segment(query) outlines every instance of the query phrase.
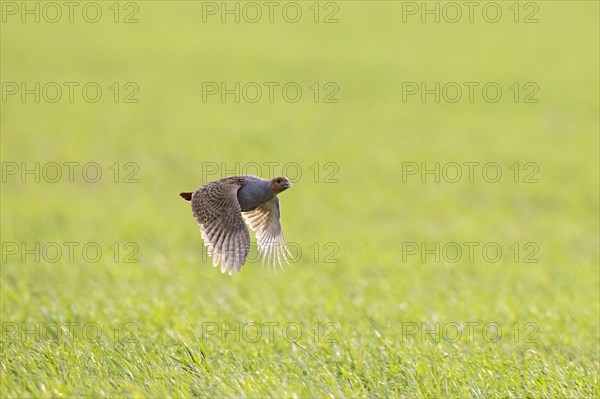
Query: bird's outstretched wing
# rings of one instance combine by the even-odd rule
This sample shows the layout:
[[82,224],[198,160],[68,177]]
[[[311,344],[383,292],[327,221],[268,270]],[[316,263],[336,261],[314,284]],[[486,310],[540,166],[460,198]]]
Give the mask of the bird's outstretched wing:
[[206,184],[196,191],[192,197],[192,207],[193,215],[201,226],[201,234],[207,248],[209,256],[213,257],[213,264],[216,268],[220,262],[222,272],[228,271],[230,275],[234,269],[240,270],[249,252],[250,244],[249,233],[241,215],[241,208],[237,198],[237,192],[241,185],[234,181],[228,182],[222,180]]
[[289,264],[288,257],[291,257],[285,242],[280,222],[280,213],[279,200],[276,195],[274,198],[262,204],[254,210],[242,213],[252,230],[256,232],[257,243],[260,256],[263,258],[263,265],[265,261],[270,265],[283,267],[282,259]]

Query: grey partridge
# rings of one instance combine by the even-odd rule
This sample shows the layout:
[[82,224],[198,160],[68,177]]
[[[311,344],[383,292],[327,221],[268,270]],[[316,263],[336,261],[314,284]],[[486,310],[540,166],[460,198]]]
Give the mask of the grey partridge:
[[282,258],[287,264],[289,252],[285,243],[280,222],[280,211],[278,194],[293,186],[286,177],[277,177],[271,180],[267,180],[254,176],[234,176],[206,183],[194,192],[181,192],[180,196],[191,203],[193,216],[201,226],[201,235],[216,268],[220,262],[222,272],[228,271],[230,276],[235,268],[239,272],[247,257],[250,247],[250,235],[244,221],[256,232],[257,244],[260,257],[270,265],[282,267]]

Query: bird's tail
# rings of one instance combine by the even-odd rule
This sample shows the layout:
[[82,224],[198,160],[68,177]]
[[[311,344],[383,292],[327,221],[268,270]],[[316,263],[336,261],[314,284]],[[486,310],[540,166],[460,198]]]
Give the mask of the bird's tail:
[[182,192],[178,195],[184,199],[188,201],[191,201],[193,192]]

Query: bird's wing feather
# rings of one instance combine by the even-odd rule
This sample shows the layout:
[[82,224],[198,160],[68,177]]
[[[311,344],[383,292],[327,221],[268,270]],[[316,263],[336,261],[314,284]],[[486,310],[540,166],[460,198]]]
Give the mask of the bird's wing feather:
[[250,244],[249,232],[242,218],[240,205],[237,199],[237,192],[241,185],[234,182],[217,181],[204,185],[192,196],[192,210],[195,218],[201,226],[201,234],[209,253],[213,258],[213,264],[216,268],[220,262],[222,272],[228,271],[230,275],[234,268],[240,270],[249,252]]
[[252,211],[244,212],[242,214],[248,223],[251,229],[256,232],[257,244],[260,255],[263,259],[263,263],[266,262],[270,265],[283,267],[282,263],[282,259],[289,264],[288,256],[291,257],[285,242],[280,222],[280,213],[279,200],[276,195],[274,198],[262,204]]

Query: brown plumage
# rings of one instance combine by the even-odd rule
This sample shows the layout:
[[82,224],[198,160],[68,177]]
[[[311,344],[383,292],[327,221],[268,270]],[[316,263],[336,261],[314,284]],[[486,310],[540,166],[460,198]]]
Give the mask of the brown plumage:
[[279,194],[292,186],[286,177],[278,177],[269,181],[255,176],[235,176],[207,183],[194,192],[179,193],[181,197],[191,202],[193,215],[201,226],[201,234],[215,267],[221,262],[221,272],[228,271],[231,275],[234,268],[239,271],[244,263],[249,252],[250,240],[248,229],[244,223],[244,219],[255,232],[260,256],[270,265],[282,267],[282,258],[287,262],[288,250],[285,243],[280,222]]

